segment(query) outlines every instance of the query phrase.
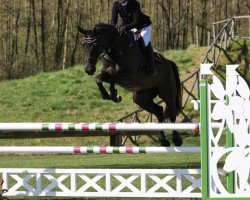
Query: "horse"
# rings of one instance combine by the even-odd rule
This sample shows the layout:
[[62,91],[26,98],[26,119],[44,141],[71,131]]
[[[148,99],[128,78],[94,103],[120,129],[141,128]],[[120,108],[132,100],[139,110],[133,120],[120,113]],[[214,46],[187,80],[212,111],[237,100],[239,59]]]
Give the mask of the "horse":
[[[138,55],[138,49],[131,39],[130,34],[120,33],[115,26],[103,23],[98,23],[93,29],[84,29],[78,26],[78,30],[82,35],[80,39],[84,49],[86,62],[85,71],[88,75],[93,75],[96,70],[96,65],[99,60],[102,60],[103,66],[101,73],[96,76],[95,80],[97,85],[104,100],[110,100],[118,103],[123,99],[117,94],[117,90],[114,88],[116,83],[126,90],[133,93],[133,102],[143,109],[155,115],[159,123],[163,123],[167,120],[173,123],[176,121],[176,118],[181,111],[182,105],[180,82],[179,74],[177,65],[172,61],[164,58],[163,56],[160,57],[161,61],[159,64],[154,63],[157,73],[155,76],[148,76],[144,71],[141,59]],[[183,140],[179,132],[173,131],[172,140],[175,146],[180,146],[183,144]],[[160,131],[157,135],[162,146],[170,146],[170,142],[166,138],[164,132]],[[164,111],[163,106],[156,104],[153,100],[157,95],[166,103],[166,108]],[[103,81],[110,84],[110,92],[109,94],[103,85]]]

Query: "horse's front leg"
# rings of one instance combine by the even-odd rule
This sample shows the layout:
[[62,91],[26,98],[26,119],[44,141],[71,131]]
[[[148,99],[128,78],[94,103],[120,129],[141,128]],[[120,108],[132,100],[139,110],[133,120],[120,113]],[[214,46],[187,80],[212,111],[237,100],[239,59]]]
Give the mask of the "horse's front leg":
[[100,92],[103,99],[104,100],[110,100],[110,96],[109,94],[103,85],[103,78],[108,75],[104,72],[102,72],[96,76],[95,79],[95,80]]
[[116,89],[115,88],[115,84],[113,80],[112,81],[112,77],[111,76],[110,87],[110,99],[115,102],[118,103],[120,103],[122,101],[122,97],[119,95],[118,94]]
[[[103,99],[106,100],[111,100],[117,103],[121,102],[122,100],[121,96],[119,96],[116,89],[115,88],[115,83],[114,78],[113,76],[109,74],[104,71],[102,73],[96,76],[96,84],[97,84],[100,91]],[[109,83],[110,85],[110,92],[109,94],[103,85],[103,82]]]
[[106,70],[106,71],[109,75],[109,80],[107,80],[110,84],[110,99],[115,102],[118,103],[122,101],[122,100],[121,96],[119,96],[115,87],[115,76],[117,73],[117,71],[112,67],[108,67]]

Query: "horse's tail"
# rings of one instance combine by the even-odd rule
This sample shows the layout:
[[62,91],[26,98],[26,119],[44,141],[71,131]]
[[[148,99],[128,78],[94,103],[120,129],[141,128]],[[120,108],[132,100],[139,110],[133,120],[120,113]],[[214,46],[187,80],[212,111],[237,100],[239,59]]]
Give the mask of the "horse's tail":
[[182,107],[182,101],[181,86],[179,74],[177,64],[172,61],[170,61],[171,63],[172,68],[175,78],[177,90],[176,103],[176,116],[179,115],[180,111],[181,113]]

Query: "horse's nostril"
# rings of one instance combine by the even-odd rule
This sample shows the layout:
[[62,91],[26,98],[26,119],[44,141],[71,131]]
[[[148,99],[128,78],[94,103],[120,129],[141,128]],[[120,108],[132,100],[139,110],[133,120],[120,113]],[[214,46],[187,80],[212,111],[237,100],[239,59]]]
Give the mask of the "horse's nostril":
[[86,69],[85,72],[89,75],[93,75],[95,71],[96,70],[90,69]]
[[89,73],[89,75],[93,75],[95,72],[95,70],[91,70]]

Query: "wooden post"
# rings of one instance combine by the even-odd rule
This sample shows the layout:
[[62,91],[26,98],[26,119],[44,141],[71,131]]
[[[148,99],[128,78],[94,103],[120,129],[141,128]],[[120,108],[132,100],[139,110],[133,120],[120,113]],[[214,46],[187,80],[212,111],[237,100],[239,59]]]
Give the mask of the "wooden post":
[[207,33],[207,46],[210,46],[210,35],[211,35],[209,30]]
[[[213,24],[212,26],[213,32],[213,43],[214,44],[216,37],[216,27],[215,26],[217,25]],[[212,60],[213,64],[215,60],[215,55],[216,51],[215,48],[217,48],[213,45],[213,51]]]
[[196,24],[196,45],[199,46],[199,39],[198,26]]
[[[235,28],[234,30],[235,26],[235,19],[233,19],[232,22],[232,40],[235,36],[235,31],[234,33]],[[250,37],[250,17],[249,19],[249,39]]]
[[68,25],[68,20],[66,17],[66,22],[65,27],[66,25],[65,31],[64,40],[64,44],[63,57],[62,68],[64,71],[65,67],[66,60],[67,54],[67,38],[68,30],[67,23]]

